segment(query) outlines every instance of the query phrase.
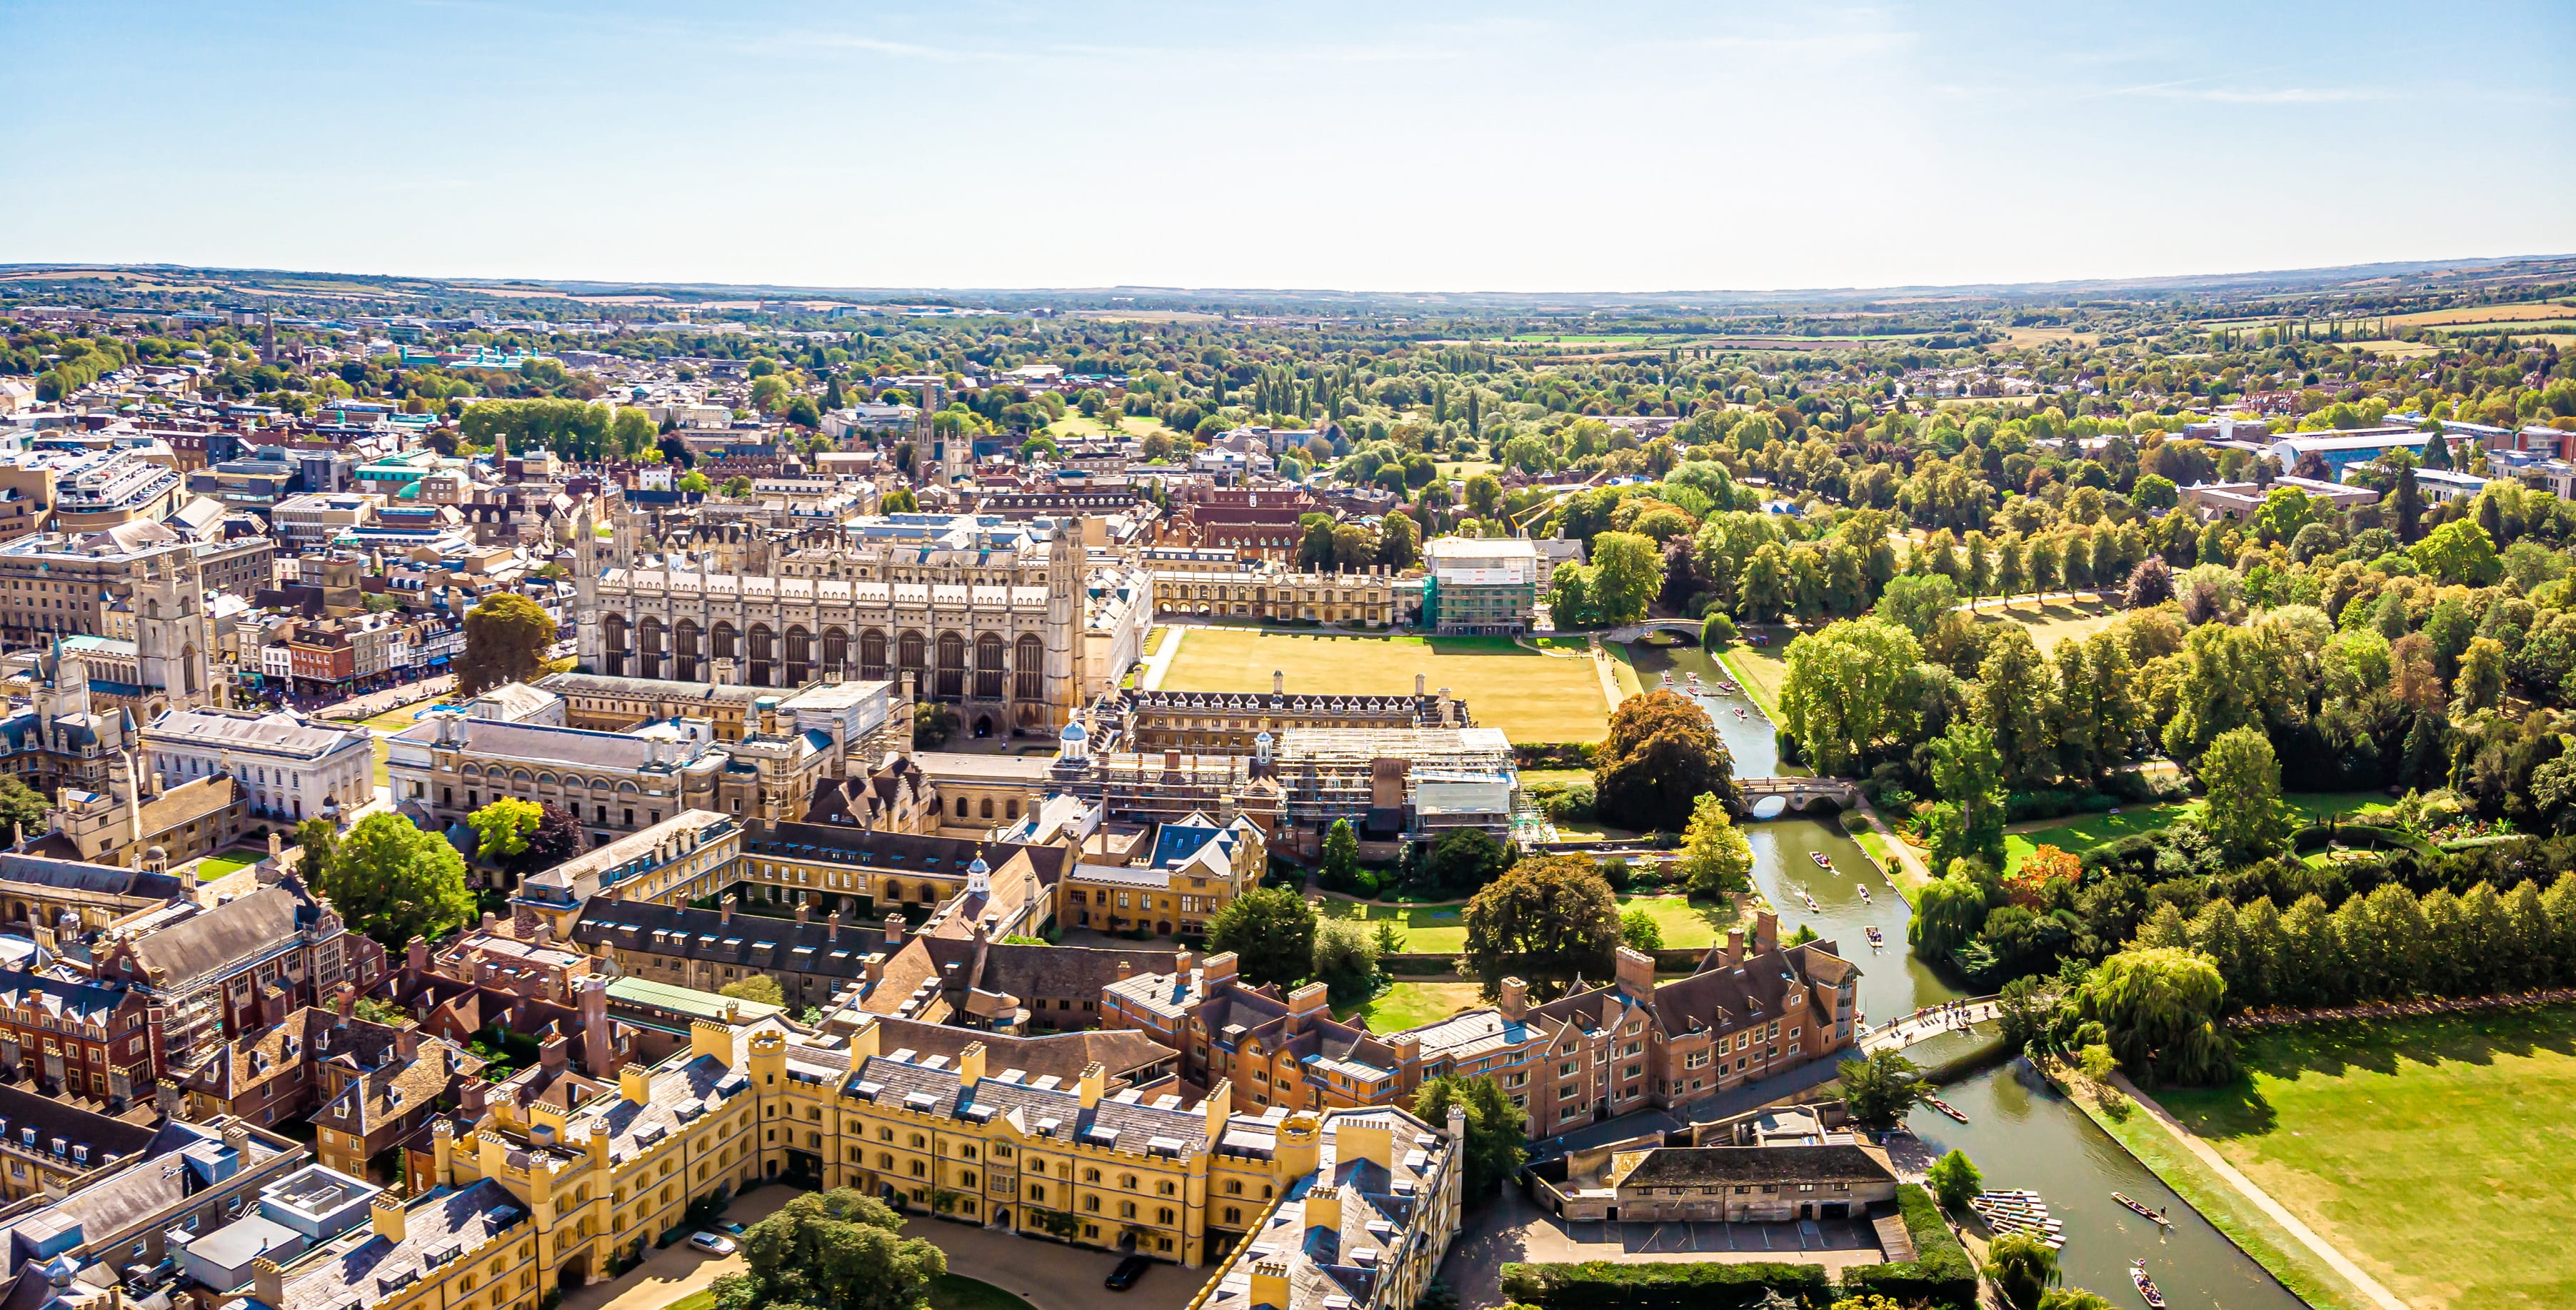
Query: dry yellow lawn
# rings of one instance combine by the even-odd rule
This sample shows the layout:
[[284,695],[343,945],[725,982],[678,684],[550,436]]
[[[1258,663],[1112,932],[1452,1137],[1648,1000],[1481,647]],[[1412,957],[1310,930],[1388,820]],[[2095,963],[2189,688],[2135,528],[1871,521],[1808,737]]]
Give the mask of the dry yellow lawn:
[[2550,320],[2576,317],[2576,307],[2556,302],[2525,302],[2521,303],[2485,305],[2426,311],[2391,317],[2384,321],[2397,326],[2433,326]]

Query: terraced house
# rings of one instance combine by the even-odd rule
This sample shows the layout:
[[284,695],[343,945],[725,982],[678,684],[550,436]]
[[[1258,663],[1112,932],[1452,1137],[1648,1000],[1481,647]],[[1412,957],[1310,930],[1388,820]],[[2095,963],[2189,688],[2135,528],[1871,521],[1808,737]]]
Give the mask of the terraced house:
[[[1138,1251],[1194,1267],[1223,1257],[1274,1219],[1285,1198],[1329,1187],[1348,1209],[1344,1247],[1266,1251],[1270,1260],[1307,1261],[1299,1276],[1378,1280],[1401,1292],[1369,1303],[1402,1307],[1427,1279],[1457,1225],[1459,1117],[1437,1129],[1394,1109],[1338,1114],[1229,1114],[1225,1088],[1195,1106],[1168,1092],[1168,1062],[1139,1071],[1153,1082],[1118,1087],[1098,1059],[1068,1074],[1032,1072],[1111,1034],[1009,1039],[866,1017],[807,1036],[775,1020],[694,1023],[689,1047],[650,1068],[629,1064],[612,1085],[532,1069],[491,1090],[479,1107],[433,1120],[425,1194],[409,1202],[379,1202],[373,1227],[293,1260],[257,1263],[255,1304],[266,1310],[332,1310],[355,1301],[386,1310],[523,1310],[673,1225],[691,1200],[773,1177],[857,1188],[995,1230],[1047,1233],[1078,1244]],[[935,1053],[885,1044],[922,1035],[976,1039]]]

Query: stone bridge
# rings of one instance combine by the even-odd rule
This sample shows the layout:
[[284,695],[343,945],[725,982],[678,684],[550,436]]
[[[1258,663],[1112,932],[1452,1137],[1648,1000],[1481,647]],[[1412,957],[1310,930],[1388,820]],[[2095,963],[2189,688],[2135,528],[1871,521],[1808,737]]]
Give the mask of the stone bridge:
[[1811,802],[1822,799],[1846,809],[1857,807],[1863,801],[1858,783],[1852,780],[1833,778],[1780,776],[1740,778],[1735,783],[1747,809],[1764,799],[1781,798],[1790,811],[1803,811]]

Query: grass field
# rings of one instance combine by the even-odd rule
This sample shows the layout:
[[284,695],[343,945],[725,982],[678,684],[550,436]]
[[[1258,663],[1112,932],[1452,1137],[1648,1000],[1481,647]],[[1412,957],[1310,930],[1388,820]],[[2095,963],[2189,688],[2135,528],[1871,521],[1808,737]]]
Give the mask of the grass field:
[[2070,1100],[2221,1232],[2314,1310],[2376,1310],[2373,1302],[2170,1135],[2147,1114],[2132,1107],[2118,1117],[2106,1112],[2082,1078],[2062,1079]]
[[[1410,906],[1367,903],[1363,917],[1350,914],[1360,903],[1334,900],[1326,902],[1325,913],[1364,918],[1366,922],[1393,921],[1404,931],[1403,950],[1409,953],[1455,954],[1466,950],[1463,905]],[[1715,901],[1693,902],[1680,895],[1633,895],[1617,897],[1621,913],[1640,905],[1658,922],[1667,948],[1707,947],[1741,921],[1733,902]]]
[[200,881],[212,881],[257,863],[266,857],[265,853],[237,847],[209,857],[198,864],[197,875]]
[[426,711],[434,702],[423,702],[374,716],[361,721],[365,726],[390,731],[399,731],[417,725],[416,715]]
[[388,741],[382,737],[371,737],[371,745],[374,761],[372,773],[375,785],[382,788],[390,788],[390,779],[388,766],[390,750]]
[[928,1303],[932,1310],[1034,1310],[1028,1302],[998,1287],[960,1275],[944,1274],[934,1280],[929,1290]]
[[1479,1003],[1478,985],[1470,982],[1423,982],[1407,981],[1395,983],[1380,995],[1358,1006],[1334,1008],[1335,1018],[1347,1020],[1355,1015],[1362,1017],[1373,1032],[1395,1032],[1441,1020]]
[[[2099,813],[2073,815],[2027,832],[2009,832],[2006,839],[2008,871],[2017,868],[2038,844],[2048,844],[2078,855],[2121,838],[2161,828],[2199,813],[2204,803],[2198,799],[2180,802],[2124,806],[2118,815]],[[2289,793],[2283,797],[2284,803],[2304,822],[2315,822],[2329,815],[2386,808],[2386,797],[2374,792],[2347,793]]]
[[1988,604],[1971,611],[1980,623],[2016,623],[2028,630],[2035,646],[2043,653],[2051,652],[2056,644],[2070,637],[2084,638],[2111,625],[2123,611],[2112,605],[2090,601],[2076,601],[2060,594],[2042,605],[2027,597],[2009,605]]
[[2293,1213],[2421,1310],[2576,1306],[2576,1248],[2563,1239],[2571,1195],[2576,1195],[2576,1123],[2564,1111],[2576,1102],[2576,1007],[2556,1006],[2511,1011],[2310,1025],[2267,1031],[2242,1039],[2245,1074],[2221,1088],[2157,1093],[2169,1111]]
[[1608,708],[1590,660],[1549,656],[1516,646],[1507,638],[1378,637],[1196,626],[1183,631],[1182,644],[1161,684],[1167,689],[1227,692],[1268,692],[1274,670],[1283,670],[1291,693],[1409,694],[1419,673],[1429,689],[1447,688],[1465,698],[1477,723],[1502,729],[1515,742],[1599,741],[1606,732]]
[[2561,319],[2571,317],[2571,306],[2556,302],[2527,302],[2512,304],[2496,304],[2425,311],[2389,317],[2385,321],[2394,326],[2429,326],[2486,324]]
[[1786,674],[1785,651],[1794,634],[1789,628],[1772,627],[1752,630],[1766,632],[1770,638],[1769,646],[1757,646],[1741,641],[1729,644],[1716,653],[1718,658],[1751,696],[1765,715],[1776,723],[1779,719],[1779,698]]
[[715,1297],[714,1291],[710,1288],[699,1290],[666,1305],[663,1310],[712,1310]]
[[[1068,412],[1067,416],[1043,429],[1044,434],[1059,440],[1093,438],[1109,435],[1111,430],[1105,421],[1083,417],[1077,413]],[[1120,435],[1139,440],[1152,433],[1166,431],[1160,419],[1150,417],[1122,416],[1116,430]]]

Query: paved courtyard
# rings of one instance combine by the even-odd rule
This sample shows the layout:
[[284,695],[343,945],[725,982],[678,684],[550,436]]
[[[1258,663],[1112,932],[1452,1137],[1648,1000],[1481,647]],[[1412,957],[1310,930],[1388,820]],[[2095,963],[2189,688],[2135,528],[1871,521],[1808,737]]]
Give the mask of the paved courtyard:
[[1782,1223],[1615,1223],[1589,1221],[1567,1224],[1539,1209],[1520,1188],[1508,1186],[1492,1203],[1469,1211],[1464,1229],[1441,1265],[1440,1278],[1459,1293],[1461,1306],[1501,1305],[1500,1270],[1505,1263],[1712,1261],[1781,1261],[1819,1264],[1833,1275],[1853,1265],[1882,1263],[1884,1257],[1867,1220],[1802,1221]]

